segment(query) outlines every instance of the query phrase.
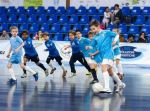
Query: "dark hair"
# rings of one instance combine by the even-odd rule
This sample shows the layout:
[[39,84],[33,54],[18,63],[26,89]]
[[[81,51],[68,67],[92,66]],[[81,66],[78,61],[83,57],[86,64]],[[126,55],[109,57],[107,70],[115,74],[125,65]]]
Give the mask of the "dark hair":
[[16,26],[11,26],[10,29],[11,32],[12,30],[13,29],[17,29],[18,31],[18,27]]
[[105,8],[105,12],[107,8],[109,9],[109,7],[107,7]]
[[21,34],[21,35],[25,33],[26,34],[28,35],[29,34],[28,30],[23,30]]
[[43,32],[42,34],[42,38],[44,35],[49,36],[49,33],[47,32]]
[[93,35],[94,34],[91,30],[90,32],[89,30],[88,35],[92,34]]
[[93,20],[90,22],[90,26],[94,26],[99,27],[100,25],[99,21],[95,20]]
[[80,33],[82,32],[78,29],[77,28],[76,32],[80,32]]
[[115,4],[114,7],[119,7],[119,4]]
[[76,33],[74,30],[71,30],[70,29],[69,34],[73,34],[75,37]]

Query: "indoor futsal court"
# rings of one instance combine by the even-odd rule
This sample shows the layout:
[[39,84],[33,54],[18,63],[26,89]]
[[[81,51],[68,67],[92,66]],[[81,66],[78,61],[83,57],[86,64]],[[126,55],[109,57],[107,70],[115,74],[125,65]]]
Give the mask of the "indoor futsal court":
[[150,111],[150,0],[0,0],[0,111]]

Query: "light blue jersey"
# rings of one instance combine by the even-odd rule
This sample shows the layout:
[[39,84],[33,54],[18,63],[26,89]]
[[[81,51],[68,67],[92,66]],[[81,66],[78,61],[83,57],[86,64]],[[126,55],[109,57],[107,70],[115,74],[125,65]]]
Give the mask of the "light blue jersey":
[[115,56],[116,56],[120,54],[121,54],[120,48],[119,45],[119,39],[113,47],[114,55]]
[[117,34],[114,32],[107,30],[103,30],[101,31],[97,34],[95,35],[93,39],[94,39],[94,42],[92,43],[92,47],[97,47],[100,52],[101,62],[105,59],[112,59],[113,61],[114,55],[113,48],[112,47],[112,43],[114,39]]
[[86,46],[89,46],[90,42],[91,41],[87,38],[83,37],[82,36],[79,40],[80,49],[82,53],[83,53],[85,57],[90,57],[89,54],[88,50],[85,49]]
[[14,51],[23,43],[23,40],[18,36],[16,37],[11,37],[10,39],[10,43],[12,50],[12,54],[10,58],[9,62],[15,64],[20,64],[21,63],[22,49],[22,48],[17,52]]

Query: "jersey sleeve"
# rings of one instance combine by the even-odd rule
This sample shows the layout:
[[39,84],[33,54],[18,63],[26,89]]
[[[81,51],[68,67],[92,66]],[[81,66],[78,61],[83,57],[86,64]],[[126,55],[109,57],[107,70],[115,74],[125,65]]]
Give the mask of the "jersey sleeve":
[[23,41],[20,37],[17,37],[17,40],[20,44],[24,42]]

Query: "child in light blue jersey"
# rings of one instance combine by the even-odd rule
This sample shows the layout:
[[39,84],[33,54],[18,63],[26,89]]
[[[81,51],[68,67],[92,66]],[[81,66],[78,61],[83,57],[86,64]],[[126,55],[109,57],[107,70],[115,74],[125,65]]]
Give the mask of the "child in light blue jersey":
[[[116,72],[121,80],[123,79],[123,70],[122,65],[120,59],[121,61],[121,53],[119,45],[119,38],[117,42],[116,40],[116,43],[113,44],[114,58],[115,61],[114,68],[116,71]],[[114,28],[113,31],[118,34],[119,34],[119,30]]]
[[[12,36],[10,39],[10,48],[7,56],[8,58],[10,57],[7,67],[8,67],[8,70],[11,76],[11,78],[8,82],[8,84],[16,84],[17,82],[14,72],[13,68],[12,67],[13,64],[20,64],[20,66],[21,68],[26,70],[32,73],[35,79],[36,82],[38,79],[38,73],[37,73],[30,68],[31,67],[25,66],[24,65],[21,60],[22,54],[22,47],[24,46],[24,42],[23,41],[18,35],[18,28],[16,26],[12,26],[10,29]],[[12,54],[10,53],[12,52]],[[10,55],[11,54],[11,57]]]
[[[100,25],[98,21],[97,20],[93,20],[90,24],[91,31],[96,34],[95,35],[93,38],[95,40],[97,49],[98,49],[100,54],[99,55],[101,58],[101,63],[104,82],[104,87],[103,92],[107,92],[109,93],[111,92],[109,84],[109,75],[111,75],[111,77],[112,77],[115,82],[116,80],[117,86],[116,92],[121,91],[119,90],[125,87],[125,84],[121,82],[121,81],[117,75],[112,69],[113,62],[114,56],[112,45],[112,43],[118,41],[116,40],[120,38],[119,37],[116,33],[106,30],[102,30],[100,29]],[[94,45],[93,46],[94,48]]]

